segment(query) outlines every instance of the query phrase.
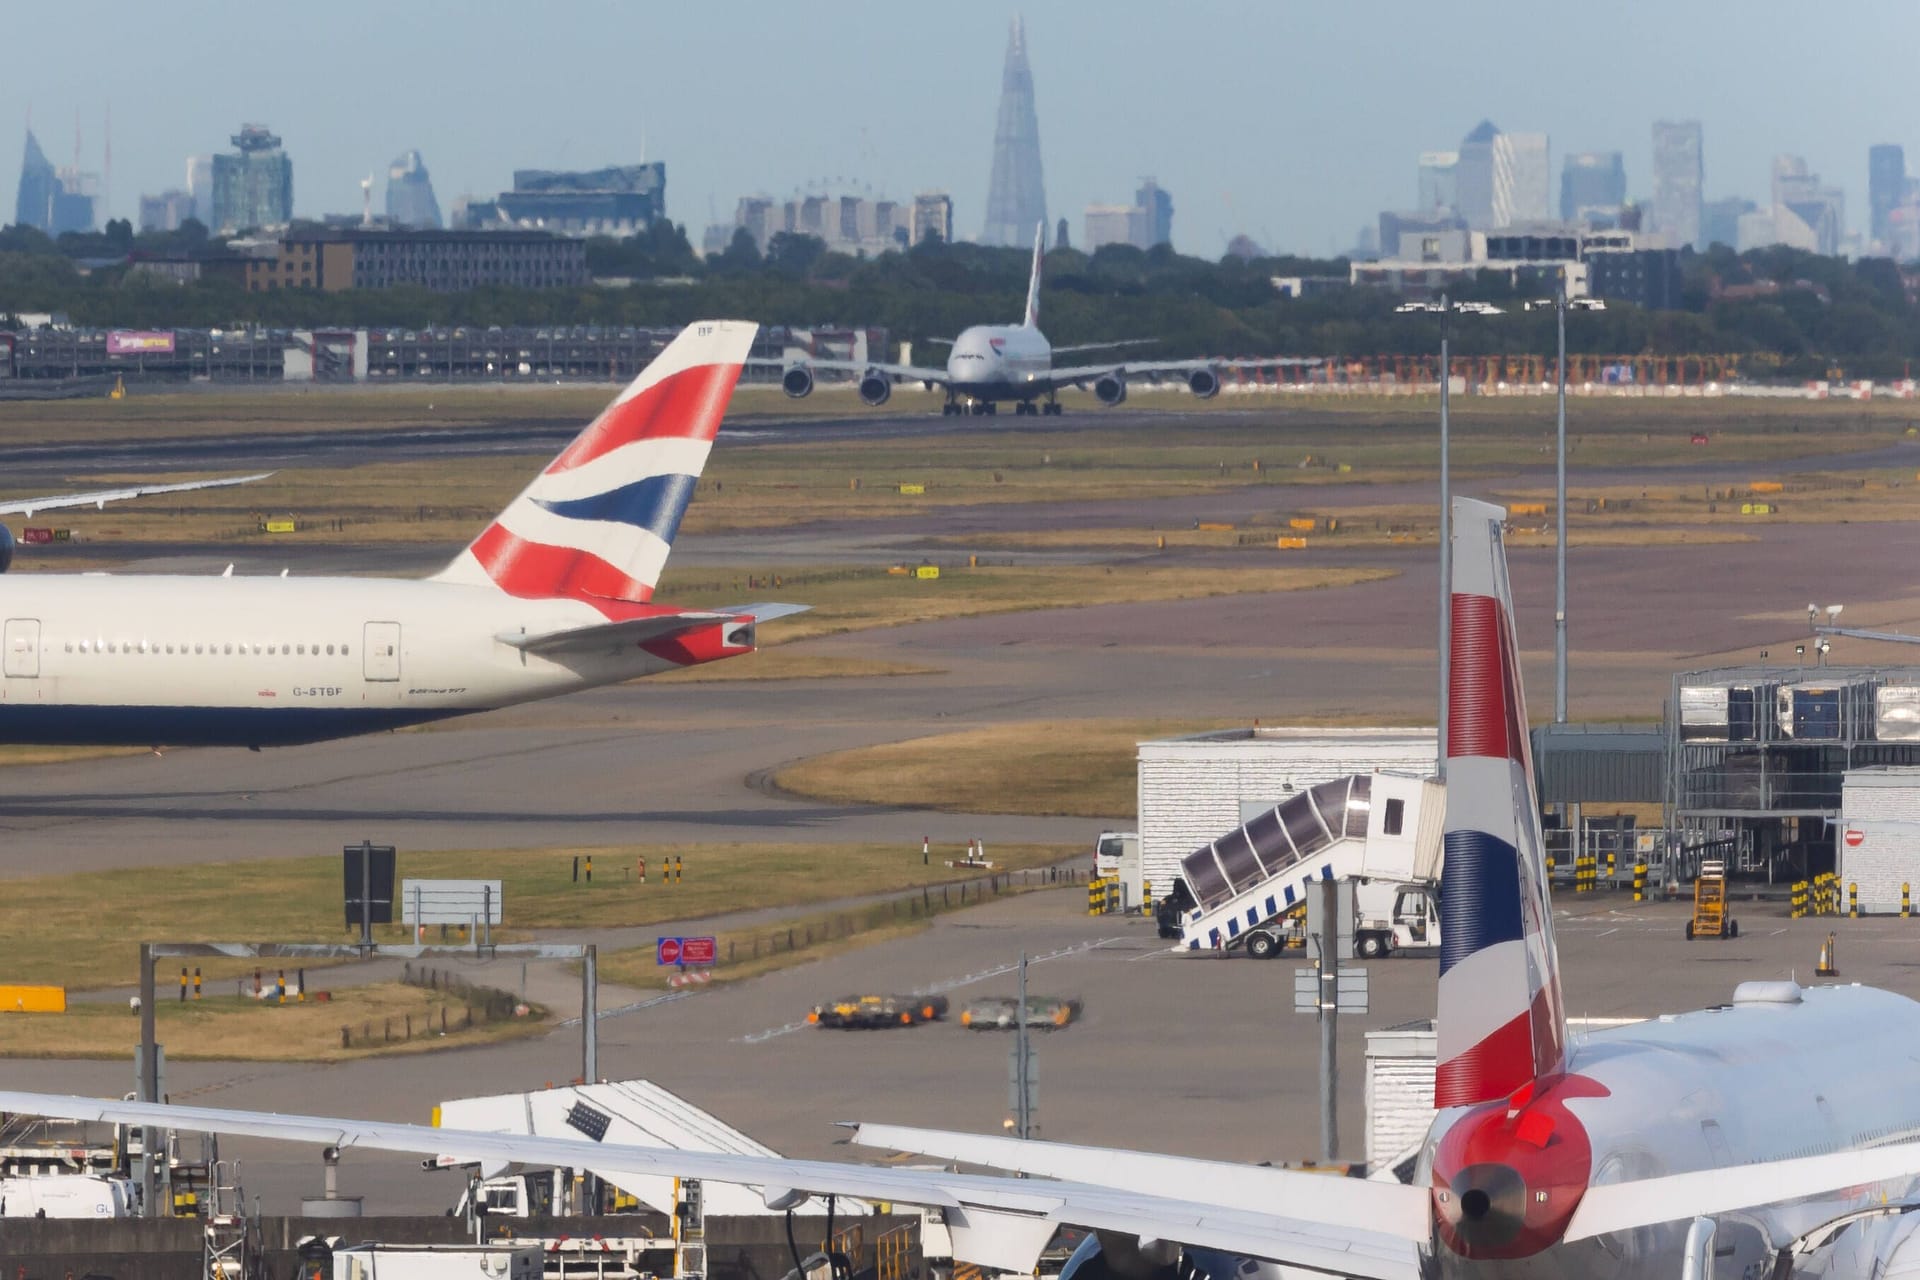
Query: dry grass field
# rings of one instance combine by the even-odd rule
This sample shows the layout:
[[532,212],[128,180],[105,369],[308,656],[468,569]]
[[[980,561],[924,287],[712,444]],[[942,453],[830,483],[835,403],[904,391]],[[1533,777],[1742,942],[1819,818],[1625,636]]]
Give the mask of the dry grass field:
[[[182,1002],[163,997],[156,1005],[157,1036],[169,1059],[179,1061],[208,1059],[297,1062],[331,1062],[390,1054],[410,1054],[482,1044],[545,1032],[545,1010],[534,1007],[525,1016],[490,1021],[460,996],[399,983],[385,983],[327,993],[330,998],[281,1003],[208,990],[203,1000]],[[138,1021],[123,1002],[103,1001],[71,1004],[66,1014],[0,1014],[0,1058],[123,1058],[139,1036]]]
[[[743,911],[791,907],[966,878],[967,872],[922,863],[919,846],[717,845],[633,845],[403,854],[398,877],[500,879],[505,927],[494,934],[501,942],[537,929],[636,926]],[[337,856],[45,876],[9,881],[0,904],[0,938],[6,939],[0,981],[57,984],[80,990],[137,985],[137,944],[144,939],[182,942],[248,939],[350,943],[358,934],[345,928],[341,902],[341,864]],[[1023,845],[994,850],[995,860],[1008,869],[1047,865],[1068,852],[1056,846]],[[204,965],[207,977],[228,979],[254,966],[232,960]],[[684,871],[677,885],[663,882],[663,866],[669,857],[678,859]],[[405,926],[377,927],[376,941],[405,941]],[[574,859],[591,860],[592,882],[573,880]],[[638,880],[638,859],[647,860],[648,880]],[[127,931],[129,919],[139,920],[138,937]]]

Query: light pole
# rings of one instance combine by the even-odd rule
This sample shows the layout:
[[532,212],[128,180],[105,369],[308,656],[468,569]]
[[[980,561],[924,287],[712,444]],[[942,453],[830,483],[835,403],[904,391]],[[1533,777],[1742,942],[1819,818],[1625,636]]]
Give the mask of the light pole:
[[1566,574],[1567,537],[1566,494],[1566,321],[1567,299],[1565,273],[1563,268],[1556,291],[1555,302],[1557,328],[1557,387],[1556,544],[1555,666],[1556,675],[1554,721],[1557,725],[1567,721],[1567,607]]
[[1450,322],[1452,309],[1448,296],[1442,293],[1441,304],[1439,444],[1440,454],[1439,481],[1440,495],[1439,528],[1438,645],[1438,700],[1436,776],[1443,784],[1446,779],[1448,740],[1451,589],[1449,434],[1450,364]]

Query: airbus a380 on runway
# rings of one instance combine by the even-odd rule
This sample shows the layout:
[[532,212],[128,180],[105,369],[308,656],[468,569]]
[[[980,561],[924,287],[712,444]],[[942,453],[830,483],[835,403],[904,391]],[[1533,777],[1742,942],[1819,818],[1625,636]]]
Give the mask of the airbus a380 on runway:
[[500,1162],[528,1163],[699,1178],[760,1187],[770,1208],[790,1208],[811,1192],[941,1208],[960,1260],[1025,1274],[1060,1224],[1096,1231],[1070,1269],[1107,1249],[1120,1275],[1140,1274],[1127,1264],[1174,1262],[1205,1280],[1289,1280],[1307,1273],[1381,1280],[1708,1280],[1920,1276],[1920,1081],[1920,1005],[1892,992],[1856,987],[1802,988],[1788,981],[1742,983],[1728,1005],[1570,1038],[1566,1028],[1498,507],[1456,501],[1443,906],[1445,946],[1439,963],[1437,1110],[1411,1185],[1001,1137],[863,1124],[856,1142],[1031,1175],[1020,1178],[619,1146],[591,1141],[5,1092],[0,1110]]
[[1310,362],[1274,360],[1248,362],[1208,360],[1125,362],[1056,367],[1055,356],[1143,344],[1144,339],[1054,348],[1039,328],[1044,224],[1037,228],[1024,318],[1019,324],[979,325],[968,328],[953,340],[945,369],[879,362],[809,360],[782,366],[782,387],[791,398],[802,398],[812,393],[816,370],[855,374],[859,397],[869,406],[885,405],[896,382],[917,382],[946,391],[943,414],[995,414],[999,402],[1012,401],[1018,414],[1060,414],[1059,389],[1071,386],[1089,387],[1104,405],[1124,403],[1130,378],[1181,378],[1196,397],[1209,400],[1220,391],[1222,368],[1244,364],[1264,366]]
[[690,324],[448,567],[429,579],[34,574],[0,577],[0,742],[267,746],[348,736],[504,706],[751,652],[757,621],[796,610],[771,604],[687,611],[653,603],[653,593],[757,328],[746,322]]

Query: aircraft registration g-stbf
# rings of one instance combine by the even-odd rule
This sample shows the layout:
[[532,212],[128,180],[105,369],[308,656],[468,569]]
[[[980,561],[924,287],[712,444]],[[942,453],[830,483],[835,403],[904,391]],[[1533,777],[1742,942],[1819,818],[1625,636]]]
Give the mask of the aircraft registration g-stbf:
[[445,569],[428,579],[33,574],[0,578],[0,742],[266,746],[308,742],[397,727],[523,702],[751,652],[757,622],[795,610],[769,604],[694,611],[655,604],[653,593],[756,331],[748,322],[701,322],[688,327]]
[[621,1172],[696,1178],[760,1187],[769,1207],[790,1209],[812,1192],[939,1208],[962,1261],[1027,1274],[1059,1225],[1092,1229],[1074,1267],[1100,1256],[1120,1275],[1175,1264],[1206,1280],[1276,1280],[1310,1273],[1380,1280],[1599,1280],[1648,1276],[1668,1280],[1784,1280],[1789,1276],[1905,1277],[1920,1273],[1920,1185],[1920,1005],[1890,992],[1854,987],[1802,988],[1788,981],[1742,983],[1727,1006],[1569,1038],[1566,1030],[1498,508],[1464,499],[1455,503],[1448,776],[1435,1116],[1410,1182],[1361,1180],[1187,1158],[882,1125],[859,1125],[856,1142],[1029,1175],[1022,1178],[637,1147],[573,1139],[1,1092],[4,1111],[406,1152],[488,1164],[515,1162],[595,1169],[617,1184]]

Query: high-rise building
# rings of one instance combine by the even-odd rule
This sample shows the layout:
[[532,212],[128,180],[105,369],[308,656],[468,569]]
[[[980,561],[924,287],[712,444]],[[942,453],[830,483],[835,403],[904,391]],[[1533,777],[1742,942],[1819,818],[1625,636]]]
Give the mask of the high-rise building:
[[178,230],[184,221],[194,216],[194,199],[191,193],[178,189],[169,189],[156,196],[142,195],[139,201],[138,227],[141,232],[169,232]]
[[1719,244],[1736,249],[1740,242],[1739,227],[1742,218],[1757,211],[1757,205],[1751,200],[1740,197],[1730,197],[1706,203],[1703,207],[1700,238],[1701,247]]
[[1548,134],[1534,132],[1505,134],[1511,159],[1513,179],[1511,209],[1508,222],[1499,225],[1548,221],[1552,216],[1552,180]]
[[26,135],[22,169],[17,193],[15,221],[55,236],[68,232],[85,232],[94,230],[98,189],[96,175],[56,169],[43,153],[30,129]]
[[1156,180],[1150,177],[1143,180],[1136,193],[1136,204],[1144,213],[1144,237],[1139,247],[1150,248],[1160,244],[1170,244],[1173,203],[1171,195],[1159,186]]
[[441,214],[423,158],[418,150],[409,150],[390,164],[385,200],[386,216],[390,224],[399,228],[440,230],[442,223]]
[[1702,247],[1702,197],[1704,177],[1702,128],[1699,121],[1657,121],[1652,131],[1654,181],[1653,185],[1651,231],[1662,237],[1669,248]]
[[454,204],[453,228],[480,230],[543,230],[576,237],[603,236],[626,237],[647,229],[655,219],[664,216],[665,165],[659,161],[587,171],[515,170],[513,189],[488,200],[465,200]]
[[1022,18],[1014,17],[1005,61],[995,138],[983,240],[984,244],[1021,247],[1030,244],[1038,226],[1046,221],[1046,205],[1031,71],[1029,66]]
[[209,154],[188,157],[186,163],[186,189],[193,198],[193,217],[211,230],[215,225],[213,218],[213,157]]
[[1560,219],[1569,222],[1597,218],[1613,222],[1626,202],[1626,181],[1623,156],[1619,151],[1606,152],[1580,152],[1568,154],[1563,161],[1560,200]]
[[1459,151],[1428,151],[1420,154],[1418,164],[1416,209],[1430,213],[1456,210],[1458,204],[1458,167],[1460,156]]
[[212,157],[212,228],[220,233],[230,233],[242,230],[282,226],[291,222],[293,201],[292,162],[281,147],[281,138],[263,126],[249,124],[230,139],[237,151]]
[[1090,204],[1084,210],[1084,224],[1083,247],[1085,252],[1091,253],[1108,244],[1137,245],[1140,237],[1144,232],[1144,214],[1138,205]]
[[950,194],[944,191],[930,191],[915,194],[913,207],[911,241],[916,246],[931,237],[937,237],[942,243],[951,243],[953,227],[953,204]]
[[779,225],[778,207],[770,197],[764,196],[740,197],[737,203],[733,227],[748,231],[760,253],[764,255],[773,234],[782,229]]
[[1472,230],[1485,231],[1508,226],[1514,221],[1514,157],[1511,139],[1488,120],[1483,120],[1462,142],[1456,167],[1458,211]]
[[29,226],[50,233],[53,217],[54,202],[61,191],[54,167],[42,151],[30,128],[26,133],[24,156],[17,191],[15,221],[18,225]]
[[1892,210],[1906,201],[1908,194],[1908,180],[1903,148],[1897,144],[1878,144],[1869,148],[1869,171],[1868,194],[1870,217],[1869,237],[1876,243],[1884,246],[1889,243],[1888,220]]
[[1053,248],[1057,251],[1067,249],[1071,247],[1069,235],[1069,223],[1067,217],[1061,217],[1057,221]]
[[1811,172],[1803,156],[1781,154],[1775,156],[1773,164],[1773,217],[1775,242],[1826,256],[1838,255],[1845,230],[1844,194],[1840,189],[1822,185],[1818,174]]

